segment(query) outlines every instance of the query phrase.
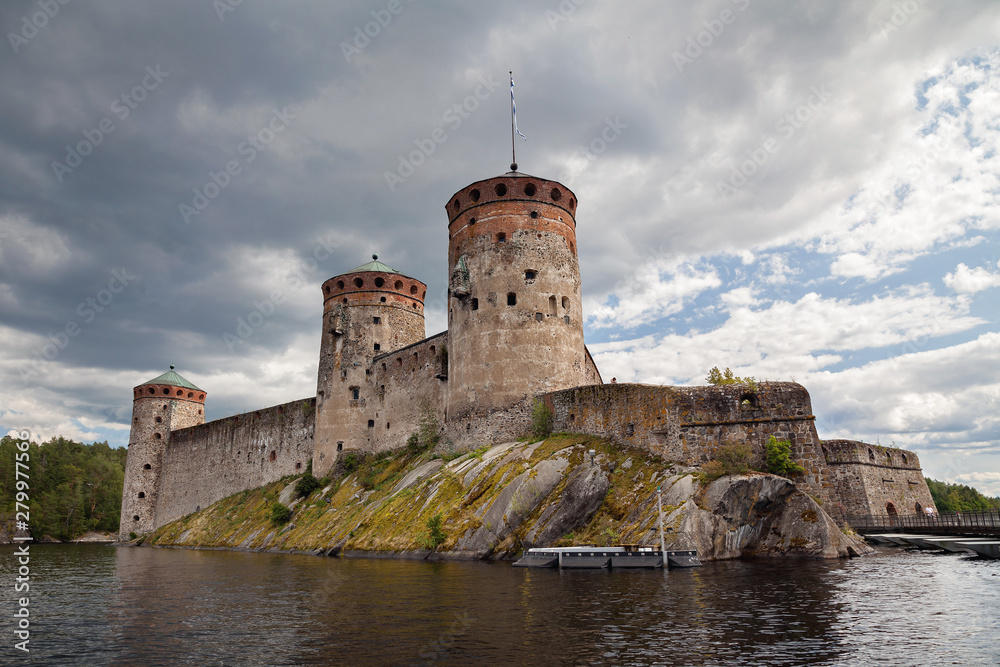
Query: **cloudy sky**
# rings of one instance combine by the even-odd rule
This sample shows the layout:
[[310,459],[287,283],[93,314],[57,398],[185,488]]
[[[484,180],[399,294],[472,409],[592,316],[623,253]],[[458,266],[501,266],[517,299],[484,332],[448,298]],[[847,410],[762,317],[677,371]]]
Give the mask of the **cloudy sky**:
[[0,52],[0,428],[126,444],[133,387],[173,365],[208,394],[209,419],[314,395],[324,279],[367,261],[371,254],[428,283],[427,334],[445,329],[446,201],[467,183],[507,171],[510,160],[508,69],[516,72],[520,171],[562,181],[579,196],[578,236],[589,345],[606,380],[698,385],[715,364],[758,379],[795,380],[810,389],[821,437],[857,438],[918,451],[927,475],[1000,494],[1000,179],[1000,4],[995,2],[790,0],[473,2],[412,0],[266,2],[262,0],[113,1],[9,0],[0,9],[5,41]]

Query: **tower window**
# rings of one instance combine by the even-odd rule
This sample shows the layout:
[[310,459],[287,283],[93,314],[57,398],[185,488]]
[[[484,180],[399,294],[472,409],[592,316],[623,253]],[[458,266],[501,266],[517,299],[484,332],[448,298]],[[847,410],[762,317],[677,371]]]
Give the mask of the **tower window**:
[[517,300],[516,293],[512,292],[507,294],[507,306],[516,306]]
[[470,191],[470,195],[473,201],[478,201],[480,198],[480,191],[477,189],[472,189],[474,190]]
[[160,440],[161,438],[162,440],[162,435],[159,433],[154,433],[154,439]]
[[380,324],[381,322],[381,318],[376,316],[377,317],[373,317],[373,324]]
[[568,310],[570,306],[569,298],[565,296],[563,296],[561,300],[561,305],[564,310]]
[[533,211],[530,213],[530,217],[533,219],[537,219],[538,217],[538,213],[537,211]]
[[355,287],[360,288],[364,285],[363,280],[360,278],[355,278],[353,282],[354,282]]
[[145,470],[149,470],[151,469],[151,465],[147,463],[148,464],[144,464],[143,469]]
[[346,305],[348,303],[348,299],[346,297],[342,299],[342,303]]
[[297,461],[299,462],[296,462],[296,469],[301,469],[301,461]]
[[557,301],[556,296],[553,295],[548,298],[549,305],[549,309],[550,315],[557,315]]
[[503,232],[497,233],[495,242],[499,243],[507,241],[506,240],[506,234]]
[[359,388],[357,387],[354,387],[350,388],[351,395],[353,400],[358,400],[359,398]]
[[380,343],[376,343],[378,342],[374,343],[374,351],[380,351]]
[[162,423],[162,417],[158,416],[156,416],[154,420],[157,423]]
[[528,281],[533,280],[537,277],[535,271],[531,270],[526,270],[525,273],[525,280]]
[[397,290],[401,289],[403,285],[402,281],[398,280],[396,280],[394,284],[394,288]]
[[344,281],[342,280],[341,280],[337,282],[337,286],[338,290],[340,290],[344,289],[345,285]]
[[276,451],[271,451],[270,453],[269,460],[272,462],[276,461]]
[[562,195],[561,191],[557,188],[553,188],[550,193],[550,195],[553,201],[559,201]]
[[141,492],[138,492],[138,498],[145,498],[145,494],[143,491],[139,491]]
[[386,297],[380,297],[380,301],[381,303],[385,303],[386,301]]
[[476,219],[475,217],[471,217],[468,224],[471,226],[476,224]]
[[418,291],[418,289],[416,285],[412,285],[410,289],[411,296],[412,295],[416,295]]
[[377,288],[381,288],[384,284],[384,279],[380,277],[377,277],[374,281],[374,283]]
[[471,302],[471,309],[474,311],[478,310],[479,306],[478,298],[473,298]]
[[134,515],[133,520],[135,521],[139,521],[140,519],[141,518],[137,515]]
[[563,317],[563,320],[565,324],[570,324],[570,318],[568,315]]
[[507,187],[504,183],[500,183],[495,186],[494,190],[497,196],[505,196],[507,192]]
[[536,186],[532,183],[528,183],[524,189],[524,193],[530,197],[535,195],[536,191]]
[[537,321],[541,321],[545,318],[544,317],[543,313],[539,312],[535,312],[535,320]]
[[342,451],[343,447],[343,441],[338,441],[337,444],[337,452]]
[[374,420],[368,420],[368,428],[374,428],[375,423]]

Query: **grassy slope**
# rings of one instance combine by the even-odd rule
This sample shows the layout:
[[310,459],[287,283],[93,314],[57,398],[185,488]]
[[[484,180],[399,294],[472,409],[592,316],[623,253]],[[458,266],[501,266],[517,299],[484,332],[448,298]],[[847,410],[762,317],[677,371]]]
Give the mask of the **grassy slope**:
[[[429,534],[428,519],[441,513],[446,540],[438,550],[452,550],[461,536],[481,526],[475,510],[488,506],[511,479],[558,452],[571,462],[560,484],[497,550],[519,550],[521,538],[528,532],[544,508],[559,499],[569,474],[575,466],[590,462],[585,450],[596,449],[606,474],[613,464],[608,495],[589,524],[560,540],[559,545],[600,544],[635,541],[656,522],[655,489],[669,464],[636,450],[627,450],[599,438],[576,434],[559,434],[532,445],[518,443],[517,448],[534,448],[526,462],[521,457],[501,455],[487,465],[464,487],[462,478],[477,464],[468,459],[490,460],[489,446],[462,455],[427,477],[392,496],[393,489],[406,473],[431,460],[431,454],[401,451],[365,461],[358,469],[297,502],[290,523],[276,527],[270,521],[272,506],[282,491],[297,478],[290,477],[260,488],[239,493],[163,527],[145,540],[146,544],[310,551],[340,545],[345,549],[373,551],[411,551],[423,548]],[[465,463],[469,466],[459,473],[454,472]],[[674,508],[663,507],[666,515]],[[631,458],[631,467],[622,467]]]

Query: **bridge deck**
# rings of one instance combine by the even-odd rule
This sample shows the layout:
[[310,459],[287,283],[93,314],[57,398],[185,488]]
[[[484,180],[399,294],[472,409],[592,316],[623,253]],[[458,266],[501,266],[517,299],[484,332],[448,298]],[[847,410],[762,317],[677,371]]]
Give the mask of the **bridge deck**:
[[847,523],[860,534],[909,532],[942,536],[948,535],[965,536],[1000,537],[1000,510],[974,512],[953,512],[929,515],[925,514],[899,515],[870,515],[848,516]]

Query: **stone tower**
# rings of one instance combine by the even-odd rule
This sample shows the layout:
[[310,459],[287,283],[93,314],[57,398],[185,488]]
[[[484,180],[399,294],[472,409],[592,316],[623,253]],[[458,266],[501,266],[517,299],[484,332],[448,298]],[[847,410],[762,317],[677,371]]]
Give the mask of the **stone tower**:
[[476,182],[455,193],[446,206],[449,223],[449,320],[448,421],[462,419],[509,407],[531,394],[589,384],[584,343],[580,273],[576,248],[575,195],[560,183],[512,171],[501,176]]
[[378,261],[377,255],[373,255],[373,261],[330,279],[323,284],[324,312],[318,375],[315,437],[316,447],[312,465],[317,475],[324,474],[334,465],[341,450],[367,449],[371,438],[370,429],[374,427],[374,404],[370,379],[373,357],[423,340],[425,336],[424,312],[425,284]]
[[165,450],[168,445],[171,431],[204,423],[204,405],[206,393],[175,372],[171,365],[169,371],[134,388],[132,422],[125,469],[119,533],[119,540],[128,540],[130,532],[141,535],[154,530],[156,506]]

